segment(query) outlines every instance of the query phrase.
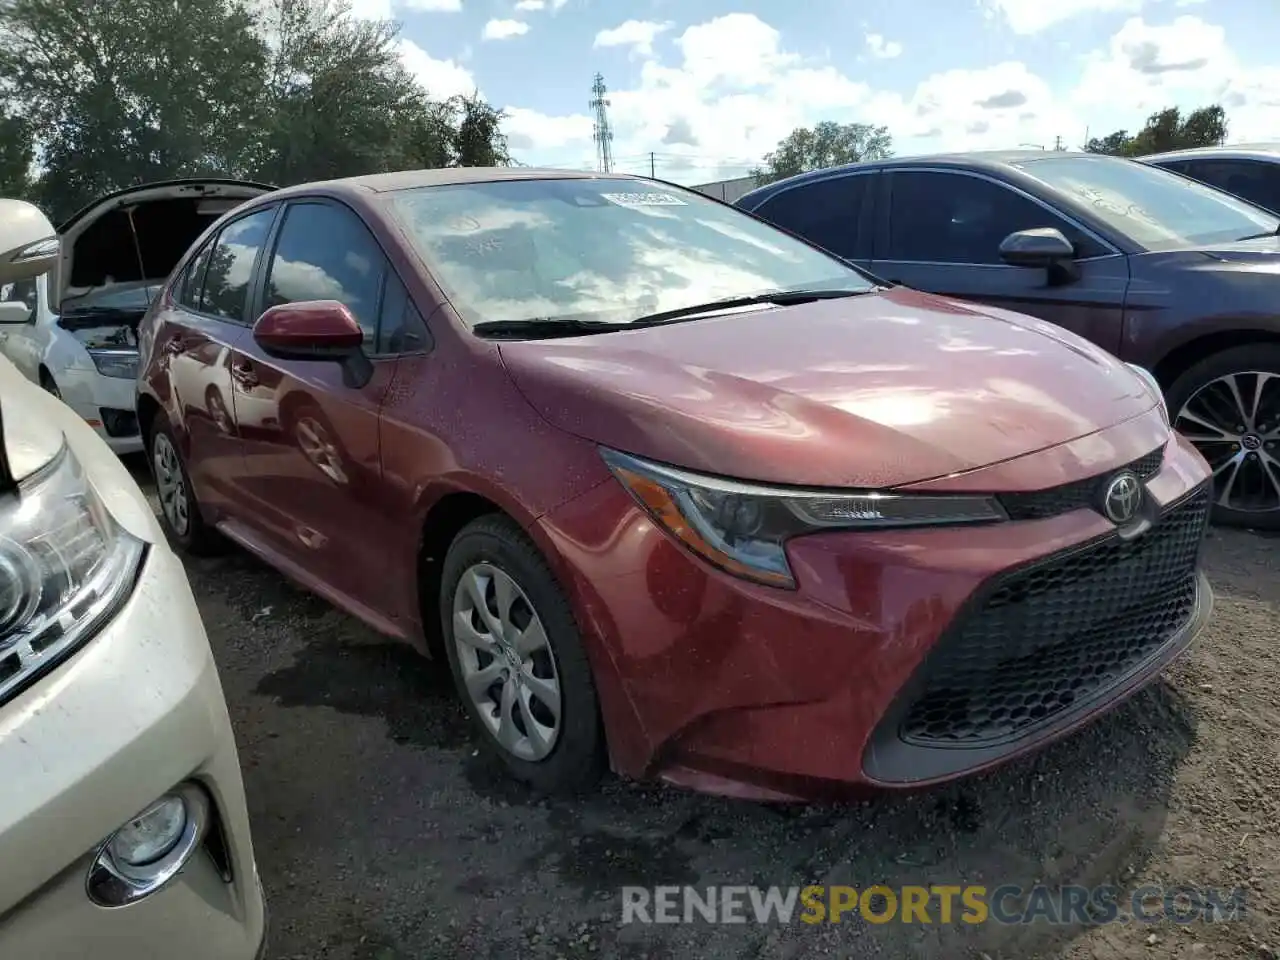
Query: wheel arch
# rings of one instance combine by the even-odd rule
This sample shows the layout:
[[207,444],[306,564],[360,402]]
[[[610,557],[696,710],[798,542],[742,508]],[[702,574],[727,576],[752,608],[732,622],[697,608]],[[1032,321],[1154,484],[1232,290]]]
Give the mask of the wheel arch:
[[1208,357],[1233,348],[1258,344],[1280,344],[1280,330],[1249,328],[1239,328],[1203,334],[1183,342],[1166,352],[1153,366],[1152,372],[1166,391],[1187,370],[1196,363]]

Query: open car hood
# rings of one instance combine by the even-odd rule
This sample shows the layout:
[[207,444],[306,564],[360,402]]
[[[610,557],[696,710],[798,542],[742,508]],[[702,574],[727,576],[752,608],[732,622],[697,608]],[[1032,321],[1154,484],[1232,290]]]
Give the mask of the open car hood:
[[[48,290],[51,309],[65,316],[63,326],[83,327],[101,322],[92,320],[95,304],[105,299],[107,293],[133,288],[144,296],[151,286],[163,283],[192,243],[216,220],[245,201],[277,189],[273,185],[229,179],[203,178],[152,182],[133,186],[108,194],[81,209],[58,228],[61,250],[57,264],[50,273]],[[129,321],[119,315],[104,322]],[[141,304],[144,313],[147,297]]]

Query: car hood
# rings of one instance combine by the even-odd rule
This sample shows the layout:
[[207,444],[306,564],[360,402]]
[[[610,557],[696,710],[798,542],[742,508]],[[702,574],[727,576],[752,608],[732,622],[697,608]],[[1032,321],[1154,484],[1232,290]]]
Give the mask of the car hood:
[[[87,301],[101,299],[104,293],[124,286],[140,289],[163,283],[192,243],[225,213],[241,203],[276,189],[268,184],[227,179],[205,178],[154,182],[133,186],[107,195],[81,209],[58,228],[61,249],[59,260],[50,274],[49,292],[50,308],[68,320],[79,314],[73,326],[85,327]],[[132,322],[141,319],[145,306]]]
[[601,444],[685,468],[748,480],[830,487],[890,487],[963,472],[1077,439],[1151,410],[1156,402],[1141,381],[1117,359],[1061,328],[1024,316],[898,288],[887,292],[699,319],[676,324],[574,338],[501,343],[500,354],[516,385],[543,417],[560,428]]

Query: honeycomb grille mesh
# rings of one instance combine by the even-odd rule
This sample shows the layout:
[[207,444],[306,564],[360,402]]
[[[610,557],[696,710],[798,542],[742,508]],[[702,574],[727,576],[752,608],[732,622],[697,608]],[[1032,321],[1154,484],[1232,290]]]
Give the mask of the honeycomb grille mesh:
[[[1043,519],[1067,513],[1080,508],[1094,508],[1101,499],[1102,487],[1118,470],[1111,470],[1103,474],[1055,487],[1033,492],[1001,495],[999,499],[1011,520]],[[1144,481],[1158,473],[1162,465],[1165,449],[1163,445],[1125,466]]]
[[994,583],[982,603],[945,634],[923,665],[915,698],[906,711],[899,733],[903,740],[926,746],[982,746],[1015,737],[1115,685],[1168,642],[1194,612],[1199,552],[1209,513],[1209,489],[1203,488],[1171,509],[1143,536],[1127,542],[1115,536],[1005,576]]

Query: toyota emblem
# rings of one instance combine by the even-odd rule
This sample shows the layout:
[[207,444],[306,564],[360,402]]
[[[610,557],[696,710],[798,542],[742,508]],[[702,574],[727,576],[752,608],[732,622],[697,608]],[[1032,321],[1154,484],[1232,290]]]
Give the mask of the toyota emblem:
[[1114,476],[1107,485],[1103,498],[1103,509],[1107,518],[1117,525],[1123,525],[1133,520],[1137,515],[1142,502],[1143,494],[1142,486],[1136,475],[1127,471]]

